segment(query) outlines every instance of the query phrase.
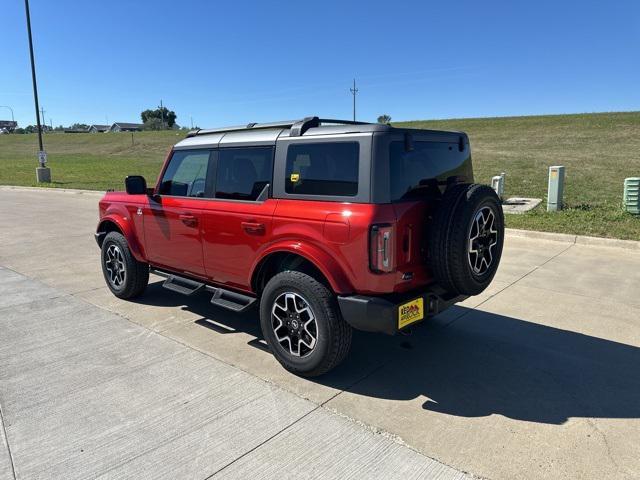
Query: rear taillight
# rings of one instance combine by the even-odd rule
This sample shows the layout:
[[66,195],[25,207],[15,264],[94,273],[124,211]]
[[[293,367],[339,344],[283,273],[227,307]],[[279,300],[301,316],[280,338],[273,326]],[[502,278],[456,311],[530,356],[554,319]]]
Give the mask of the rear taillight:
[[370,269],[375,272],[391,272],[394,268],[394,244],[393,227],[389,224],[379,224],[371,226],[370,231],[369,251]]

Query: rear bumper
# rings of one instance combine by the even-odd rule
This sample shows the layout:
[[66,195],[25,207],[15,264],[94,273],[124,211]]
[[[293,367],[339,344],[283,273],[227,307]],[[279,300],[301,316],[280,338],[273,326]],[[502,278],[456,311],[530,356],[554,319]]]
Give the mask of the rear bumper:
[[[357,330],[373,332],[380,332],[392,335],[406,328],[417,324],[424,320],[441,312],[456,303],[464,300],[469,297],[463,295],[453,296],[449,295],[437,289],[433,288],[406,293],[382,296],[368,296],[362,295],[338,296],[338,302],[344,320]],[[422,298],[424,313],[423,318],[413,321],[402,328],[398,328],[399,322],[399,308],[405,303]]]

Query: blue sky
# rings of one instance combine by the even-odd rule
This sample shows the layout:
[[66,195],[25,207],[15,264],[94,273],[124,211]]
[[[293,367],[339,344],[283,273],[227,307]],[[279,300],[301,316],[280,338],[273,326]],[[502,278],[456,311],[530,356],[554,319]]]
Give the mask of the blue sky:
[[[138,121],[141,110],[158,105],[161,100],[178,114],[178,124],[206,127],[304,117],[313,114],[350,119],[352,106],[349,88],[354,76],[358,83],[358,119],[371,121],[384,112],[399,120],[603,111],[640,110],[640,4],[639,0],[612,1],[423,1],[407,2],[291,1],[103,1],[30,0],[40,97],[47,123],[62,124]],[[35,123],[31,86],[23,0],[1,0],[0,19],[3,47],[0,51],[0,105],[11,106],[20,125]],[[10,118],[9,109],[0,108],[0,118]]]

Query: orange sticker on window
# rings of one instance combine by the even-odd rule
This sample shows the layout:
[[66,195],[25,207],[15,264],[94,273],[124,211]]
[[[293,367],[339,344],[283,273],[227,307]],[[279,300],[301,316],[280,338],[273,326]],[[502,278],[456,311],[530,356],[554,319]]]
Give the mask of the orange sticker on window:
[[300,174],[298,173],[292,173],[290,176],[291,183],[292,182],[298,182],[300,177]]

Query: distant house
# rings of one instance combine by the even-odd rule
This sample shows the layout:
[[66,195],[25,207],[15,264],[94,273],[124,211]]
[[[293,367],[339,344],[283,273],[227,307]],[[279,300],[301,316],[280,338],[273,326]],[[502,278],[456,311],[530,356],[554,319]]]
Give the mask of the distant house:
[[88,132],[93,133],[99,133],[106,132],[110,130],[110,126],[108,125],[103,125],[93,124],[88,128]]
[[116,122],[110,127],[109,132],[118,132],[137,131],[141,131],[143,127],[143,124],[136,123],[132,123]]
[[17,122],[13,121],[4,120],[0,120],[0,130],[4,133],[9,133],[14,131],[17,126]]

